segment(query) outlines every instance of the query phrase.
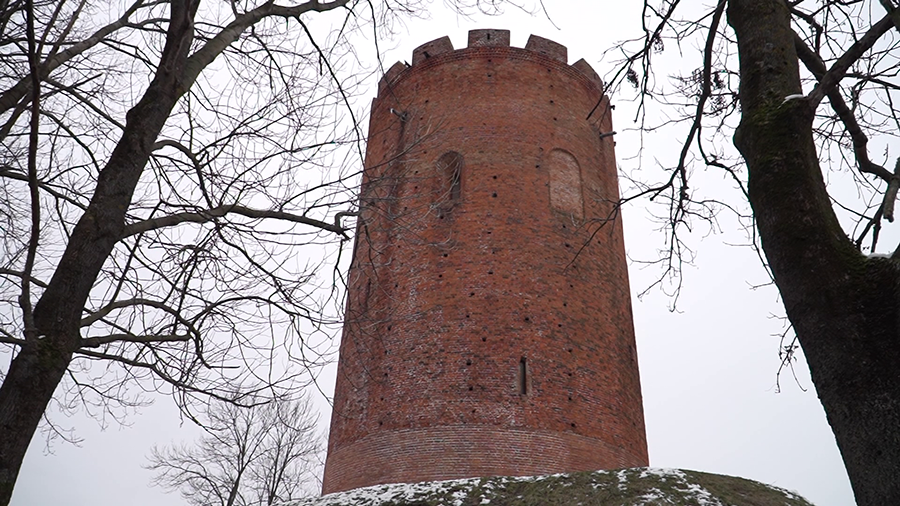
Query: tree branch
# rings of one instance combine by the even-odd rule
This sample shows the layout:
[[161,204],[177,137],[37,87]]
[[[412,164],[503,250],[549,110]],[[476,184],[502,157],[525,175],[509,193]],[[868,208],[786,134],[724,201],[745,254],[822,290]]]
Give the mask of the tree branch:
[[122,334],[111,334],[106,336],[92,337],[81,339],[80,347],[97,348],[105,344],[116,342],[145,343],[143,344],[162,342],[186,342],[192,338],[188,335],[167,334],[157,335],[144,335]]
[[25,0],[26,33],[31,89],[31,104],[27,153],[27,178],[29,190],[31,222],[30,233],[23,272],[21,278],[22,282],[20,286],[19,304],[25,326],[25,340],[37,339],[37,330],[33,314],[30,282],[35,262],[40,238],[41,224],[41,210],[39,182],[37,171],[37,160],[40,120],[40,80],[37,74],[39,64],[36,44],[34,20],[35,14],[33,0]]
[[[13,276],[21,279],[24,278],[25,274],[24,272],[13,270],[8,268],[4,268],[0,267],[0,275],[9,276]],[[45,282],[33,276],[30,276],[29,281],[34,284],[44,289],[47,285]]]
[[[118,20],[97,30],[93,35],[73,45],[64,51],[50,57],[40,65],[37,79],[43,79],[64,63],[99,43],[110,34],[127,25],[129,17],[144,4],[144,0],[136,0]],[[32,76],[28,75],[0,95],[0,115],[13,107],[32,90]]]
[[893,176],[890,181],[884,195],[883,204],[883,216],[890,222],[894,222],[894,214],[895,202],[897,197],[898,189],[900,189],[900,157],[898,157],[895,167]]
[[346,229],[339,224],[340,216],[355,214],[346,212],[336,214],[334,225],[322,221],[291,213],[271,210],[256,210],[235,204],[233,205],[225,205],[203,211],[178,213],[173,215],[150,219],[139,222],[126,226],[121,238],[186,223],[194,223],[203,224],[225,216],[229,214],[235,214],[254,219],[276,219],[308,225],[346,237]]
[[80,323],[80,327],[87,327],[107,316],[113,311],[119,309],[136,306],[147,306],[163,310],[173,316],[188,328],[193,329],[193,325],[182,317],[178,311],[161,302],[149,299],[134,298],[112,302],[87,317],[82,319]]
[[[860,172],[872,174],[887,182],[891,182],[893,175],[887,169],[874,163],[869,159],[867,151],[867,144],[869,140],[861,128],[853,113],[844,100],[840,92],[836,87],[832,87],[827,93],[832,108],[841,120],[852,140],[855,156],[857,160]],[[815,78],[821,82],[827,74],[825,63],[804,41],[798,34],[794,33],[794,46],[799,58]]]
[[273,16],[288,18],[298,18],[303,14],[310,11],[323,12],[333,10],[345,6],[350,0],[335,0],[331,2],[321,3],[317,0],[311,0],[296,6],[283,6],[275,5],[274,0],[269,0],[262,5],[242,15],[238,15],[235,19],[188,58],[183,77],[184,88],[189,89],[202,71],[220,54],[232,43],[236,41],[244,31],[266,17]]
[[0,343],[13,345],[18,346],[24,346],[25,340],[17,338],[5,330],[0,327]]
[[[67,202],[77,207],[82,210],[86,210],[87,206],[54,189],[48,184],[39,182],[39,188],[56,198]],[[25,182],[29,181],[27,175],[19,173],[9,166],[0,166],[0,178],[5,177]]]
[[876,23],[858,40],[839,57],[821,79],[808,97],[809,104],[814,110],[829,92],[836,88],[841,80],[852,65],[876,43],[878,39],[894,26],[892,15],[888,14]]
[[186,382],[176,379],[162,371],[157,365],[117,355],[81,349],[77,349],[74,353],[95,359],[116,362],[126,366],[146,369],[150,371],[163,381],[178,389],[190,392],[201,394],[228,403],[236,402],[232,399],[205,389],[193,386]]

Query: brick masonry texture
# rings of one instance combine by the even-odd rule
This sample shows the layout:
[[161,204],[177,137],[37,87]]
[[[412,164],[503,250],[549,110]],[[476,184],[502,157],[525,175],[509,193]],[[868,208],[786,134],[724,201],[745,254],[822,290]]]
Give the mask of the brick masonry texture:
[[412,66],[397,63],[384,75],[372,108],[366,166],[360,196],[361,213],[356,237],[323,486],[324,494],[377,484],[498,475],[527,475],[648,465],[648,458],[621,222],[615,207],[618,191],[613,136],[609,103],[599,78],[584,60],[568,66],[565,46],[532,35],[525,49],[509,47],[508,30],[478,30],[470,32],[468,48],[455,50],[447,37],[416,48]]

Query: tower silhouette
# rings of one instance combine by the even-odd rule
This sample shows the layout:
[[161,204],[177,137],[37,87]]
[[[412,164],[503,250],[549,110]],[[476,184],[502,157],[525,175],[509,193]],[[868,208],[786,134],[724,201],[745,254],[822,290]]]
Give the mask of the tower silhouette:
[[648,458],[621,221],[617,212],[618,190],[609,102],[599,77],[584,60],[568,66],[566,47],[532,35],[524,49],[510,47],[507,30],[473,30],[466,49],[455,50],[446,36],[416,48],[410,65],[397,63],[383,76],[372,107],[366,164],[360,196],[360,214],[353,256],[323,488],[324,494],[381,483],[410,482],[494,475],[527,475],[648,465]]

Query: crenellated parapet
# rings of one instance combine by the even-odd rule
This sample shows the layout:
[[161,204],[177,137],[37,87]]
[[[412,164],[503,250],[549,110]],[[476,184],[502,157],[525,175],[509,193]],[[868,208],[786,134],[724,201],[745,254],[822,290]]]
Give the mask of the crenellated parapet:
[[535,35],[530,36],[524,48],[515,48],[510,45],[510,31],[498,29],[479,29],[469,31],[467,47],[462,49],[455,49],[449,37],[445,36],[420,45],[413,52],[411,65],[399,61],[390,67],[379,82],[378,95],[382,95],[386,89],[395,84],[413,69],[432,67],[449,61],[472,58],[508,57],[518,59],[529,59],[539,61],[558,70],[580,76],[588,86],[595,87],[602,92],[604,88],[602,80],[587,61],[581,59],[569,66],[566,46],[545,38]]

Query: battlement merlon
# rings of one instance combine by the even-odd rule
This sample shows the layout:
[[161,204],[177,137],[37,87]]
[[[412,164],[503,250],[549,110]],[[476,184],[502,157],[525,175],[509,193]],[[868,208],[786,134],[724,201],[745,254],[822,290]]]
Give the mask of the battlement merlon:
[[[456,51],[449,37],[445,36],[420,45],[413,52],[411,65],[401,62],[395,63],[384,75],[378,84],[378,95],[381,96],[385,89],[397,81],[406,70],[414,67],[438,56]],[[468,32],[468,47],[460,50],[491,47],[496,48],[510,48],[510,31],[498,29],[477,29]],[[525,46],[525,48],[519,50],[531,51],[567,65],[568,61],[567,50],[565,46],[548,39],[531,34]],[[581,59],[569,66],[603,91],[604,87],[602,80],[587,61]]]

